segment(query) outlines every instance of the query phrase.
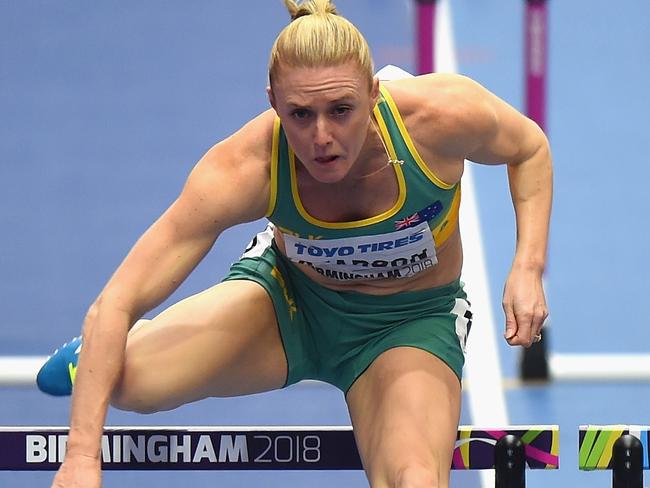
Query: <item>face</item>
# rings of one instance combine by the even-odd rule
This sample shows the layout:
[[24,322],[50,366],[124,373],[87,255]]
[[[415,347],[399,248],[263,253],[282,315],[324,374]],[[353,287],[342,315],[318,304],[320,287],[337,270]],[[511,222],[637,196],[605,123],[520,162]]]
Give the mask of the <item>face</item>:
[[344,180],[361,154],[367,138],[371,112],[375,105],[379,91],[377,79],[373,80],[373,86],[369,88],[367,79],[354,62],[334,66],[313,68],[295,67],[281,67],[279,74],[268,91],[271,104],[280,118],[289,143],[304,167],[315,180],[324,183],[335,183]]

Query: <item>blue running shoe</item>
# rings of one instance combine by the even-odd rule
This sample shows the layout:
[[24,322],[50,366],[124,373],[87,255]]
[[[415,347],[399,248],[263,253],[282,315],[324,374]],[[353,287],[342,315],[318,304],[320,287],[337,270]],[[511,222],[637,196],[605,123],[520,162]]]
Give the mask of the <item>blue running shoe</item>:
[[72,394],[72,389],[76,374],[78,358],[82,346],[81,335],[66,343],[58,349],[50,356],[37,374],[37,386],[43,392],[55,396],[68,396]]

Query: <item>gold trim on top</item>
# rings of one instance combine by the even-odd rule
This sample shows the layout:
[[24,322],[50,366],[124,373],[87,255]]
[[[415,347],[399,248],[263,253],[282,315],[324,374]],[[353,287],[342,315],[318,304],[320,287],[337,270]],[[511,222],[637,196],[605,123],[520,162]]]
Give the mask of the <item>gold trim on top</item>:
[[[295,154],[289,146],[289,154],[291,181],[291,187],[294,203],[300,215],[309,223],[323,228],[334,229],[348,229],[366,226],[381,222],[388,219],[398,213],[406,200],[406,185],[404,175],[401,166],[397,164],[390,164],[394,169],[398,184],[399,193],[398,198],[393,207],[375,216],[355,221],[339,222],[328,222],[320,220],[310,215],[303,206],[299,194],[295,163]],[[395,151],[387,131],[385,123],[377,106],[373,109],[380,129],[380,137],[383,138],[392,159],[396,159]]]
[[442,180],[430,169],[417,150],[407,130],[396,105],[389,92],[384,86],[380,85],[380,90],[394,118],[400,132],[411,154],[420,168],[429,179],[435,184],[443,189],[447,190],[452,188],[456,185],[447,183]]
[[440,223],[431,231],[433,235],[436,247],[438,247],[444,243],[452,234],[458,226],[459,220],[459,211],[461,199],[461,188],[459,184],[456,189],[452,200],[450,204],[449,210]]
[[278,181],[278,171],[279,149],[280,123],[279,117],[276,117],[274,121],[273,130],[271,162],[269,202],[265,216],[269,217],[275,208],[277,199]]

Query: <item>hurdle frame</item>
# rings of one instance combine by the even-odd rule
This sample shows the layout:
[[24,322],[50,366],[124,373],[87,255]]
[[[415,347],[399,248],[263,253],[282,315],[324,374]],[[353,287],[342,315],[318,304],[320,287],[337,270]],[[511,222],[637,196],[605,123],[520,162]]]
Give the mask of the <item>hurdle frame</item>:
[[[351,426],[249,426],[233,427],[185,426],[181,427],[165,426],[105,427],[101,445],[103,470],[361,470],[362,466]],[[459,427],[451,470],[500,469],[502,480],[510,476],[505,462],[501,468],[494,464],[500,442],[513,435],[522,445],[523,461],[528,469],[555,470],[559,468],[559,427],[555,425],[536,425],[532,426],[509,426],[502,428]],[[52,471],[58,469],[65,456],[68,427],[0,427],[0,471]],[[513,454],[506,449],[501,448],[501,460]]]
[[578,441],[579,469],[583,471],[606,470],[612,471],[612,488],[644,488],[643,475],[643,470],[650,470],[650,426],[626,425],[617,425],[580,425],[578,433]]

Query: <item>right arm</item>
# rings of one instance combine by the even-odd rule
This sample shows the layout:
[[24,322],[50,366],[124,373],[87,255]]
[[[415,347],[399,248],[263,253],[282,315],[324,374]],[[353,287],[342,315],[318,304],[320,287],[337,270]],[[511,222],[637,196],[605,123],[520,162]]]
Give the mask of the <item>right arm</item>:
[[207,253],[222,231],[237,224],[262,218],[268,206],[270,182],[269,169],[271,131],[273,116],[269,111],[255,119],[231,137],[213,147],[193,169],[180,195],[161,217],[144,233],[115,272],[95,302],[90,308],[83,325],[83,347],[80,354],[72,400],[72,407],[66,460],[79,459],[99,465],[100,442],[106,413],[112,392],[120,376],[128,330],[145,313],[163,302],[184,280]]

